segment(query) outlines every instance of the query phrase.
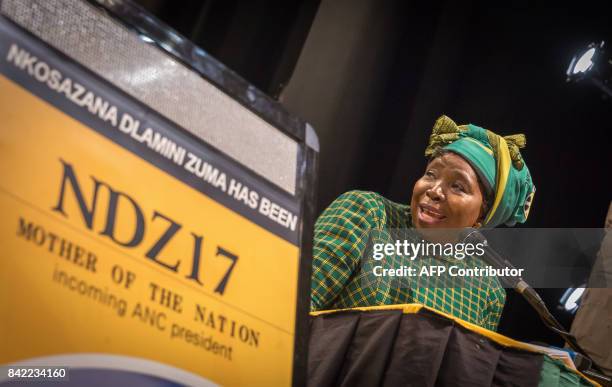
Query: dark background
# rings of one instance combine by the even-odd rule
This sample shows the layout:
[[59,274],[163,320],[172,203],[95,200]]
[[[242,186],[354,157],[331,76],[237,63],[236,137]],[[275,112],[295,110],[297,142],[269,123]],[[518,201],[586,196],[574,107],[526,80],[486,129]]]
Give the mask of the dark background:
[[[237,0],[174,1],[166,0],[137,0],[141,5],[272,97],[281,100],[288,110],[310,122],[318,133],[321,145],[318,196],[319,213],[340,193],[352,189],[372,190],[398,202],[409,202],[413,185],[425,166],[423,154],[434,120],[444,113],[460,124],[473,123],[501,134],[525,133],[529,142],[524,154],[537,189],[528,227],[602,227],[611,198],[610,186],[612,101],[603,98],[600,91],[587,83],[566,83],[565,71],[572,57],[592,41],[612,39],[612,26],[607,12],[583,1],[570,8],[539,7],[530,2],[515,2],[512,6],[496,7],[485,1],[440,2],[432,5],[402,0],[241,1]],[[499,332],[520,340],[562,343],[555,335],[547,331],[523,300],[509,292]],[[563,289],[540,289],[549,307],[568,328],[574,316],[558,306]]]

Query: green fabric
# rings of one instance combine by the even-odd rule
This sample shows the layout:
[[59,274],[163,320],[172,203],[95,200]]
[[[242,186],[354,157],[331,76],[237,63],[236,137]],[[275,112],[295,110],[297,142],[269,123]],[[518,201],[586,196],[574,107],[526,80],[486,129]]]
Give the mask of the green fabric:
[[[419,303],[491,330],[496,330],[504,305],[506,294],[496,278],[482,277],[467,277],[463,286],[449,286],[433,277],[427,282],[417,282],[398,286],[387,277],[378,277],[374,282],[369,265],[371,256],[368,247],[372,242],[371,237],[381,241],[390,236],[389,230],[406,229],[412,228],[410,206],[395,203],[374,192],[352,191],[339,196],[321,215],[315,225],[311,303],[311,310],[339,309],[352,307],[414,303]],[[386,266],[397,267],[404,265],[417,268],[423,265],[442,265],[450,262],[460,267],[473,267],[475,262],[468,259],[442,261],[438,258],[418,258],[413,261],[405,257],[388,257],[379,262]],[[484,266],[483,262],[477,261],[478,266]]]
[[540,375],[540,381],[539,386],[544,387],[574,387],[591,386],[594,385],[584,378],[568,369],[566,365],[559,360],[553,359],[546,355],[545,354]]
[[[518,223],[523,223],[527,219],[535,191],[529,170],[525,164],[519,149],[526,145],[525,135],[516,135],[501,137],[490,131],[472,124],[458,126],[448,117],[442,116],[435,123],[425,155],[429,156],[439,147],[449,150],[462,156],[476,169],[478,174],[486,179],[483,183],[488,185],[495,193],[496,197],[500,195],[499,204],[489,203],[489,213],[486,217],[485,227],[495,227],[502,224],[512,226]],[[504,154],[508,154],[508,170],[502,170],[499,158]],[[502,175],[508,177],[504,187],[500,183]]]
[[475,167],[485,179],[485,183],[491,189],[495,188],[496,166],[495,158],[486,151],[485,152],[485,147],[492,152],[491,148],[481,143],[478,145],[477,143],[466,138],[461,138],[444,147],[444,148],[452,151],[464,157],[474,169]]

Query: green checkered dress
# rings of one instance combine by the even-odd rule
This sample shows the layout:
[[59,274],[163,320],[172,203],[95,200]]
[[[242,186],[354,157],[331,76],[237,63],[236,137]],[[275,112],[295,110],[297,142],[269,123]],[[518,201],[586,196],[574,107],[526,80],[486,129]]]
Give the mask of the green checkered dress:
[[448,282],[448,277],[395,277],[377,277],[372,274],[373,265],[382,265],[386,268],[396,268],[402,266],[415,267],[418,272],[423,265],[453,265],[466,268],[486,266],[482,261],[471,257],[460,260],[449,257],[426,258],[420,257],[413,261],[406,257],[388,256],[379,261],[373,261],[371,246],[379,242],[391,242],[398,237],[396,232],[412,228],[410,207],[393,202],[374,192],[350,191],[337,198],[319,217],[315,226],[311,305],[312,311],[367,306],[412,303],[419,303],[491,330],[496,330],[507,294],[496,278],[484,277],[464,277],[459,281]]

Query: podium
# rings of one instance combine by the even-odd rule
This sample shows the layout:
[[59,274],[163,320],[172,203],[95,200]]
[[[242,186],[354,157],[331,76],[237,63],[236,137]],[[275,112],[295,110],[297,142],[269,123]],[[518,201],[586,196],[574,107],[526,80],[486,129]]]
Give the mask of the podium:
[[406,304],[324,311],[311,313],[308,371],[308,386],[315,386],[506,386],[592,386],[596,384],[561,360],[548,354],[540,347],[517,341],[470,323],[417,304]]

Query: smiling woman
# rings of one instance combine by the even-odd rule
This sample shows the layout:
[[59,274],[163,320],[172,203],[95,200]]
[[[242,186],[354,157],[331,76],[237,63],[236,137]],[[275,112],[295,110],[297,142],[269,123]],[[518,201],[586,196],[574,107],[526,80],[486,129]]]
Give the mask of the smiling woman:
[[460,156],[452,152],[441,150],[427,166],[425,173],[415,184],[411,203],[413,209],[412,220],[416,228],[427,228],[431,227],[451,229],[469,227],[480,227],[485,214],[486,194],[482,188],[476,173],[469,163]]
[[[374,192],[352,191],[341,195],[321,214],[315,226],[311,303],[311,310],[318,310],[392,304],[420,303],[491,330],[497,328],[505,300],[505,292],[496,277],[466,276],[460,286],[436,280],[409,286],[390,281],[372,282],[367,262],[373,231],[378,232],[396,229],[414,229],[427,239],[432,230],[493,227],[503,224],[511,226],[526,221],[535,190],[529,171],[519,151],[526,143],[524,136],[518,135],[502,137],[492,132],[471,124],[459,126],[445,115],[436,120],[425,155],[431,157],[422,177],[415,183],[410,205],[395,203]],[[420,257],[421,264],[434,265],[448,262],[448,257]],[[399,257],[385,257],[398,267],[409,267],[416,262]],[[453,263],[467,264],[467,259]]]

